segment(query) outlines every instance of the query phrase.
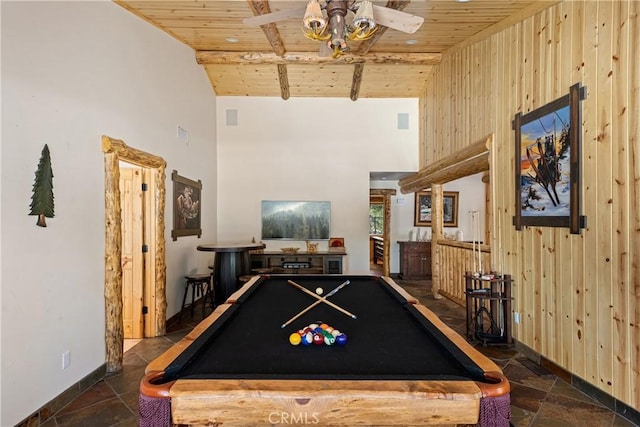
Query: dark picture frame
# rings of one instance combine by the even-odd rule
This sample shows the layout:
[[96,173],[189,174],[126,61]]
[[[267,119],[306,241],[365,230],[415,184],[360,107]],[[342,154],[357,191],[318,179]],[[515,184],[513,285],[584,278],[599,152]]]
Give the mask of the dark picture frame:
[[196,181],[180,176],[175,169],[171,175],[173,183],[173,228],[171,234],[173,241],[180,237],[196,235],[199,239],[202,235],[201,222],[201,208],[202,184],[200,180]]
[[[431,191],[420,191],[415,193],[414,222],[414,226],[431,226],[431,208],[432,204],[431,199]],[[459,192],[455,191],[443,191],[443,227],[458,227],[458,202]]]
[[569,227],[572,234],[579,234],[581,229],[585,227],[586,219],[580,215],[580,190],[581,172],[580,168],[581,148],[581,114],[580,101],[585,98],[586,90],[578,83],[570,87],[568,94],[524,115],[520,113],[516,114],[513,123],[515,134],[515,210],[514,224],[517,231],[525,226]]

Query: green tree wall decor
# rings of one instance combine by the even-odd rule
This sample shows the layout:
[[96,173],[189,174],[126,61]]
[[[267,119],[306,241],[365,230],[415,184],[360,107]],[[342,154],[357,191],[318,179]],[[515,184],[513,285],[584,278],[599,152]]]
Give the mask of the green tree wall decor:
[[45,217],[54,218],[53,175],[49,150],[45,143],[35,176],[35,181],[33,185],[33,193],[30,208],[30,215],[38,215],[37,226],[46,227]]

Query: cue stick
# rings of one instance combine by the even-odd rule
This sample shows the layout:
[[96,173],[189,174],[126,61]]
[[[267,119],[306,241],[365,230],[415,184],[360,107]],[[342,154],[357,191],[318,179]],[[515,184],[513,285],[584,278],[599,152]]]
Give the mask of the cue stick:
[[333,295],[340,289],[350,283],[348,280],[333,291],[324,297],[318,295],[298,284],[288,279],[289,284],[297,288],[319,300],[320,300],[335,309],[354,319],[358,317],[334,303],[325,299]]
[[[309,306],[294,316],[286,322],[281,325],[281,328],[284,328],[301,316],[316,306],[323,302],[330,303],[325,299],[332,296],[345,286],[351,282],[347,280],[329,293],[323,297],[320,298]],[[356,316],[350,315],[354,318]]]

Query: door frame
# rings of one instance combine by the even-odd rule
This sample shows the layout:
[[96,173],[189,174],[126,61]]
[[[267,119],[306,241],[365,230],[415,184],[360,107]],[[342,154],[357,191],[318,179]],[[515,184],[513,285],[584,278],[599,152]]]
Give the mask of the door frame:
[[149,217],[154,221],[147,221],[150,241],[149,250],[144,261],[154,260],[154,262],[145,262],[145,282],[148,278],[153,285],[151,295],[145,298],[149,311],[144,334],[149,329],[149,336],[164,335],[166,327],[166,272],[164,231],[165,227],[164,213],[165,209],[165,177],[166,161],[162,158],[128,146],[123,141],[102,135],[102,150],[104,154],[105,180],[105,275],[104,291],[105,295],[105,322],[106,368],[107,372],[117,372],[123,368],[123,342],[124,338],[122,304],[121,229],[121,211],[119,181],[120,177],[119,164],[121,160],[149,170],[149,176],[152,182],[153,195],[147,194]]
[[370,196],[382,196],[383,198],[384,221],[383,230],[383,245],[384,249],[383,260],[383,276],[390,276],[390,259],[391,237],[391,196],[396,195],[396,189],[370,189]]

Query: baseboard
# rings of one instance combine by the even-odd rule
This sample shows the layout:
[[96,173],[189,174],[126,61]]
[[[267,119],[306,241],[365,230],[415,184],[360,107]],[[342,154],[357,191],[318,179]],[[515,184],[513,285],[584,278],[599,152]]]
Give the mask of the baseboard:
[[15,426],[18,427],[34,427],[42,424],[86,390],[105,377],[106,373],[106,362],[71,386]]
[[640,411],[624,403],[588,382],[556,364],[538,353],[524,344],[514,339],[515,349],[524,355],[530,360],[567,382],[577,389],[596,400],[604,406],[619,415],[625,418],[636,425],[640,425]]

